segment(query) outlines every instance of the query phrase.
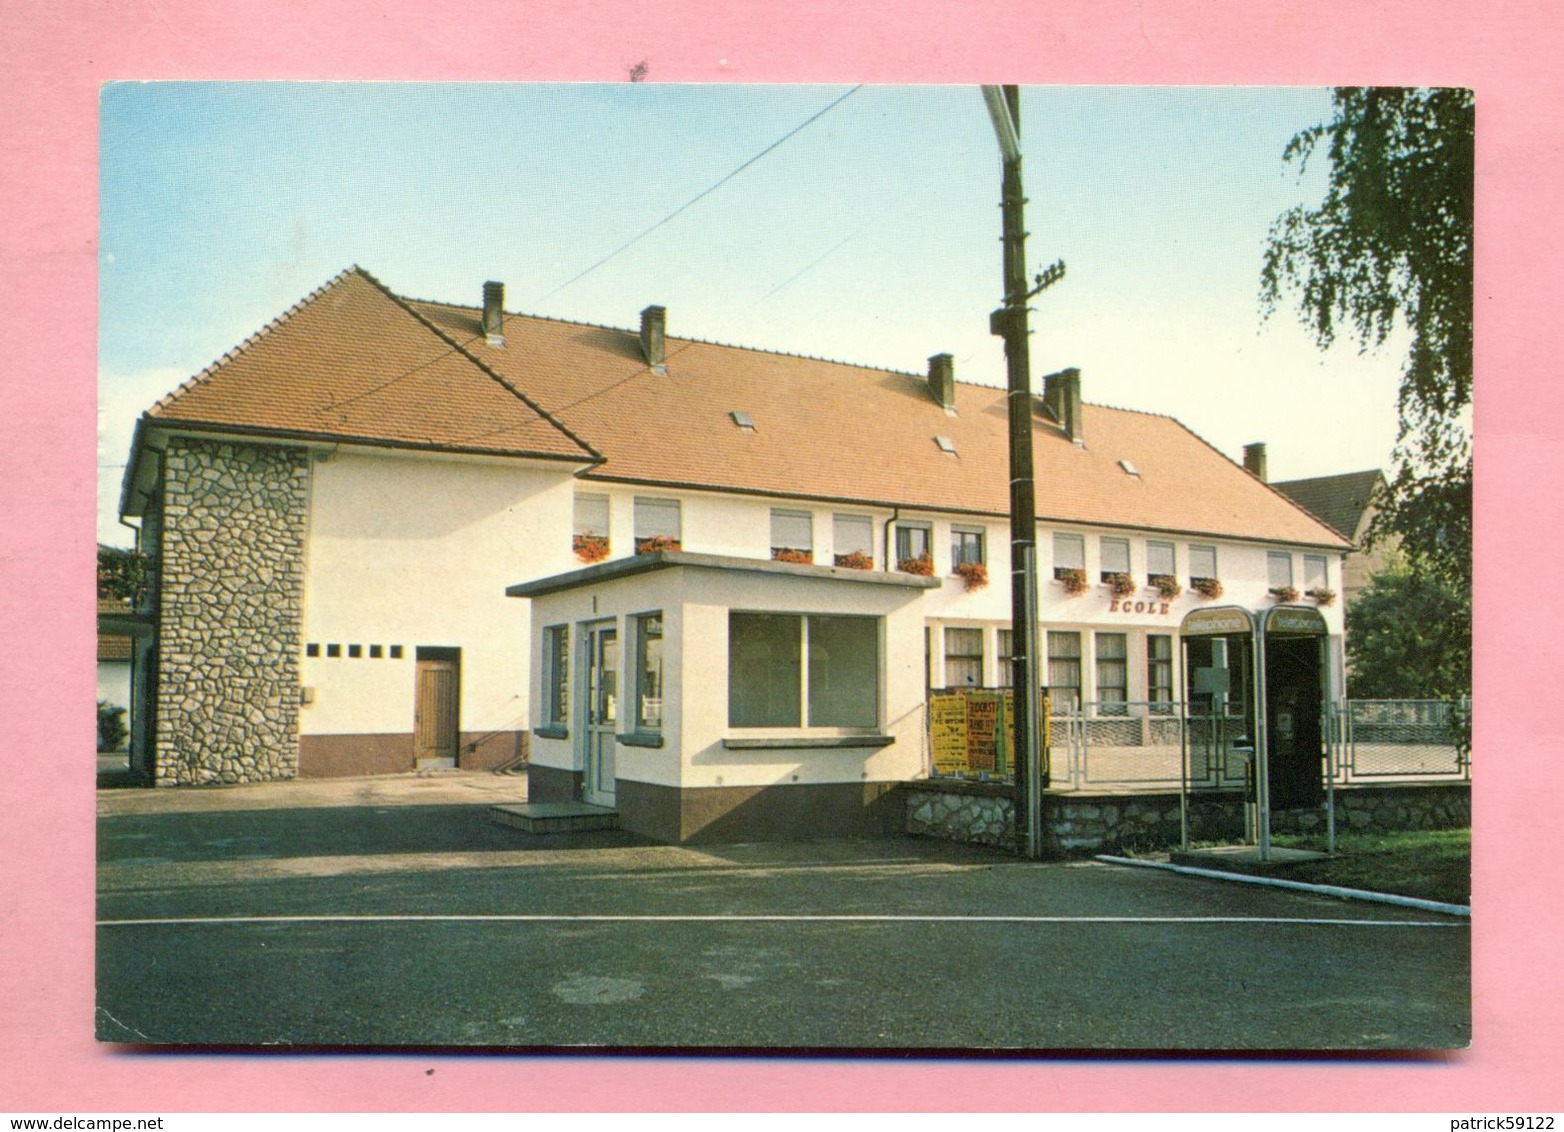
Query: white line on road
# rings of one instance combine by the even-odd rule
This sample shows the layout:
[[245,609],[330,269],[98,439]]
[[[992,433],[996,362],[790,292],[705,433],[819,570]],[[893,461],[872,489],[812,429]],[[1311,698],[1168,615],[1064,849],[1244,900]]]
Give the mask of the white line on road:
[[1358,927],[1448,928],[1469,926],[1459,921],[1389,920],[1232,916],[917,915],[865,914],[667,914],[320,914],[216,917],[183,917],[97,920],[98,927],[205,926],[274,924],[395,923],[862,923],[933,924],[1062,924],[1237,925],[1243,924]]

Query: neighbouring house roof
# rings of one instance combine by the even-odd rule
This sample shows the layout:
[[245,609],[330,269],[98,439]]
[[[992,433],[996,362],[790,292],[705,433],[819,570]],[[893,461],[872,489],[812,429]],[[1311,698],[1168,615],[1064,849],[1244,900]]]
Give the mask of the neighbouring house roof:
[[1369,470],[1274,483],[1274,487],[1349,539],[1357,539],[1362,518],[1372,502],[1375,492],[1383,487],[1385,481],[1380,469]]
[[[1009,514],[1006,392],[957,382],[954,416],[935,402],[923,376],[669,336],[664,367],[647,365],[638,331],[506,314],[503,346],[486,341],[476,307],[399,298],[357,267],[342,274],[154,407],[143,423],[232,427],[261,433],[569,458],[588,464],[586,479],[998,516]],[[1087,404],[1083,409],[1083,447],[1073,443],[1036,401],[1033,434],[1040,519],[1343,548],[1343,539],[1169,417]],[[750,414],[753,430],[736,426],[734,411]]]
[[131,611],[130,604],[124,600],[98,598],[97,605],[99,624],[97,639],[97,661],[129,661],[132,657],[132,639],[128,636],[113,632],[109,627],[116,617],[129,615]]

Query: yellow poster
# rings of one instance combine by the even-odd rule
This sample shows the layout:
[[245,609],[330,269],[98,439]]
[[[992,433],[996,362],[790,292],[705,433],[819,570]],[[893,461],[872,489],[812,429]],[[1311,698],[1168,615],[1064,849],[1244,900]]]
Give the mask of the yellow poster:
[[967,769],[967,695],[939,695],[930,697],[929,704],[932,757],[936,774],[958,774]]

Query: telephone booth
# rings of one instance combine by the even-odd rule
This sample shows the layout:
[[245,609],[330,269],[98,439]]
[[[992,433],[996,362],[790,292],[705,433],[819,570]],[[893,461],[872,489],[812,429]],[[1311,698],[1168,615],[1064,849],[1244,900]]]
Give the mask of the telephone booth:
[[1185,799],[1191,787],[1242,785],[1249,799],[1245,830],[1257,842],[1262,860],[1269,858],[1271,812],[1320,806],[1329,790],[1322,719],[1330,694],[1329,635],[1325,618],[1314,608],[1282,604],[1253,613],[1236,605],[1193,610],[1181,625],[1185,680]]

